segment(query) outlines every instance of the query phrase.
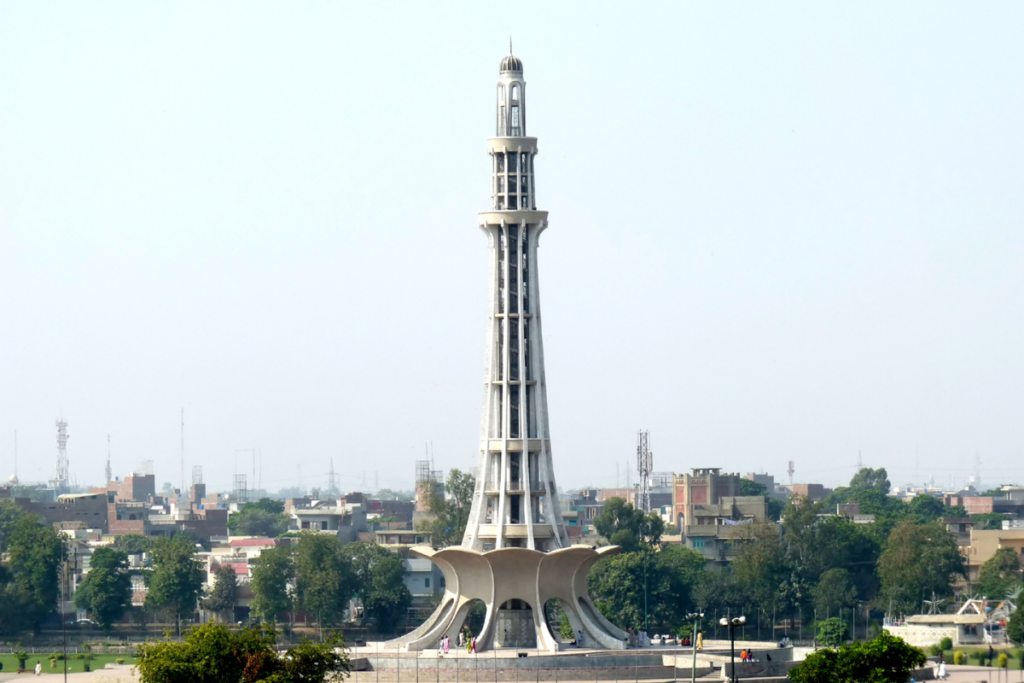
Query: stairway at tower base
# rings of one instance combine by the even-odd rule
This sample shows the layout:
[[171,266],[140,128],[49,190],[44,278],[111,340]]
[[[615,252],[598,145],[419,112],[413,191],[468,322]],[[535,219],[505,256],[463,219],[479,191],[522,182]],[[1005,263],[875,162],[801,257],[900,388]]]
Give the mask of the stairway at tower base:
[[437,550],[427,547],[411,548],[413,554],[431,560],[441,569],[446,581],[445,593],[437,609],[421,626],[403,637],[385,643],[384,647],[397,648],[407,652],[436,648],[443,637],[449,636],[454,644],[474,601],[481,600],[487,609],[483,625],[476,635],[479,653],[500,646],[519,645],[552,652],[559,651],[559,641],[550,630],[543,613],[548,600],[557,599],[576,633],[583,632],[584,647],[618,650],[626,648],[627,634],[615,626],[600,613],[590,600],[587,583],[590,570],[600,558],[620,553],[618,545],[595,549],[588,546],[572,546],[545,553],[526,548],[505,548],[481,552],[456,546]]

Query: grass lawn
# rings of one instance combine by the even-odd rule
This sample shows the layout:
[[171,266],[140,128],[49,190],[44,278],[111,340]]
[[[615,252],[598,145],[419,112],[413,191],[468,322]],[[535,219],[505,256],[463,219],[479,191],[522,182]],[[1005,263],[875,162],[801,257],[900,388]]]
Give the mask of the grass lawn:
[[[94,658],[89,663],[93,671],[104,668],[107,663],[113,664],[118,659],[124,659],[125,665],[131,665],[135,663],[136,658],[130,655],[94,654]],[[63,661],[57,660],[55,669],[50,667],[49,654],[40,655],[30,655],[25,664],[28,669],[34,669],[37,660],[42,663],[42,672],[50,674],[55,673],[64,674]],[[13,673],[17,671],[18,663],[13,655],[0,655],[0,662],[3,666],[2,673]],[[85,660],[73,659],[74,655],[70,655],[67,664],[69,673],[79,673],[84,671]]]
[[[988,647],[961,647],[948,650],[944,652],[946,664],[954,664],[954,652],[961,651],[969,658],[963,663],[974,666],[979,666],[979,661],[973,657],[974,653],[984,653],[985,657],[985,665],[988,665]],[[995,660],[992,667],[998,669],[999,655],[1004,652],[1009,659],[1008,664],[1008,669],[1016,670],[1020,669],[1021,648],[1007,649],[1003,649],[995,648]]]

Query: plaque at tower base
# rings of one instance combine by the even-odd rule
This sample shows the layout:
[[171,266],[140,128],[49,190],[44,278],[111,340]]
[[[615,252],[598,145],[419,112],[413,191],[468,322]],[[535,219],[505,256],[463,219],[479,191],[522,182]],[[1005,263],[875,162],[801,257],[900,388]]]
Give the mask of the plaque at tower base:
[[589,571],[600,558],[618,553],[619,547],[571,546],[558,501],[552,460],[544,362],[537,259],[539,235],[547,228],[547,211],[537,211],[534,166],[538,139],[526,136],[526,109],[522,62],[511,54],[502,60],[497,88],[496,136],[487,140],[491,164],[491,209],[479,214],[479,225],[487,236],[490,256],[486,362],[477,479],[468,523],[461,547],[414,547],[411,553],[433,561],[443,572],[447,584],[440,605],[424,623],[408,635],[385,644],[412,652],[435,647],[444,636],[455,639],[476,599],[486,606],[485,622],[476,636],[478,652],[497,646],[558,650],[559,642],[547,624],[544,611],[549,602],[556,599],[584,648],[625,649],[628,635],[608,621],[591,602],[587,587]]

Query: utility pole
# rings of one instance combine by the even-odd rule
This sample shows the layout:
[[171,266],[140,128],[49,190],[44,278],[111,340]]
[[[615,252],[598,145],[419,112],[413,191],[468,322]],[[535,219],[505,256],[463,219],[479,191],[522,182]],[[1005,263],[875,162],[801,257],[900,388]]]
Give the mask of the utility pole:
[[183,493],[185,489],[184,460],[185,460],[184,429],[185,425],[184,420],[184,410],[182,406],[181,411],[181,444],[180,467],[180,474],[181,490]]

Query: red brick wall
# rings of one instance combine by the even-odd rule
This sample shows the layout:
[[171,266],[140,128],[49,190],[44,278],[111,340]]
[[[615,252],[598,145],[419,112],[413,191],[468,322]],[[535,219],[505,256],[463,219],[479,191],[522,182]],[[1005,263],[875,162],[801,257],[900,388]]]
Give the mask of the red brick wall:
[[993,497],[966,497],[962,499],[962,505],[969,514],[984,514],[993,512]]

